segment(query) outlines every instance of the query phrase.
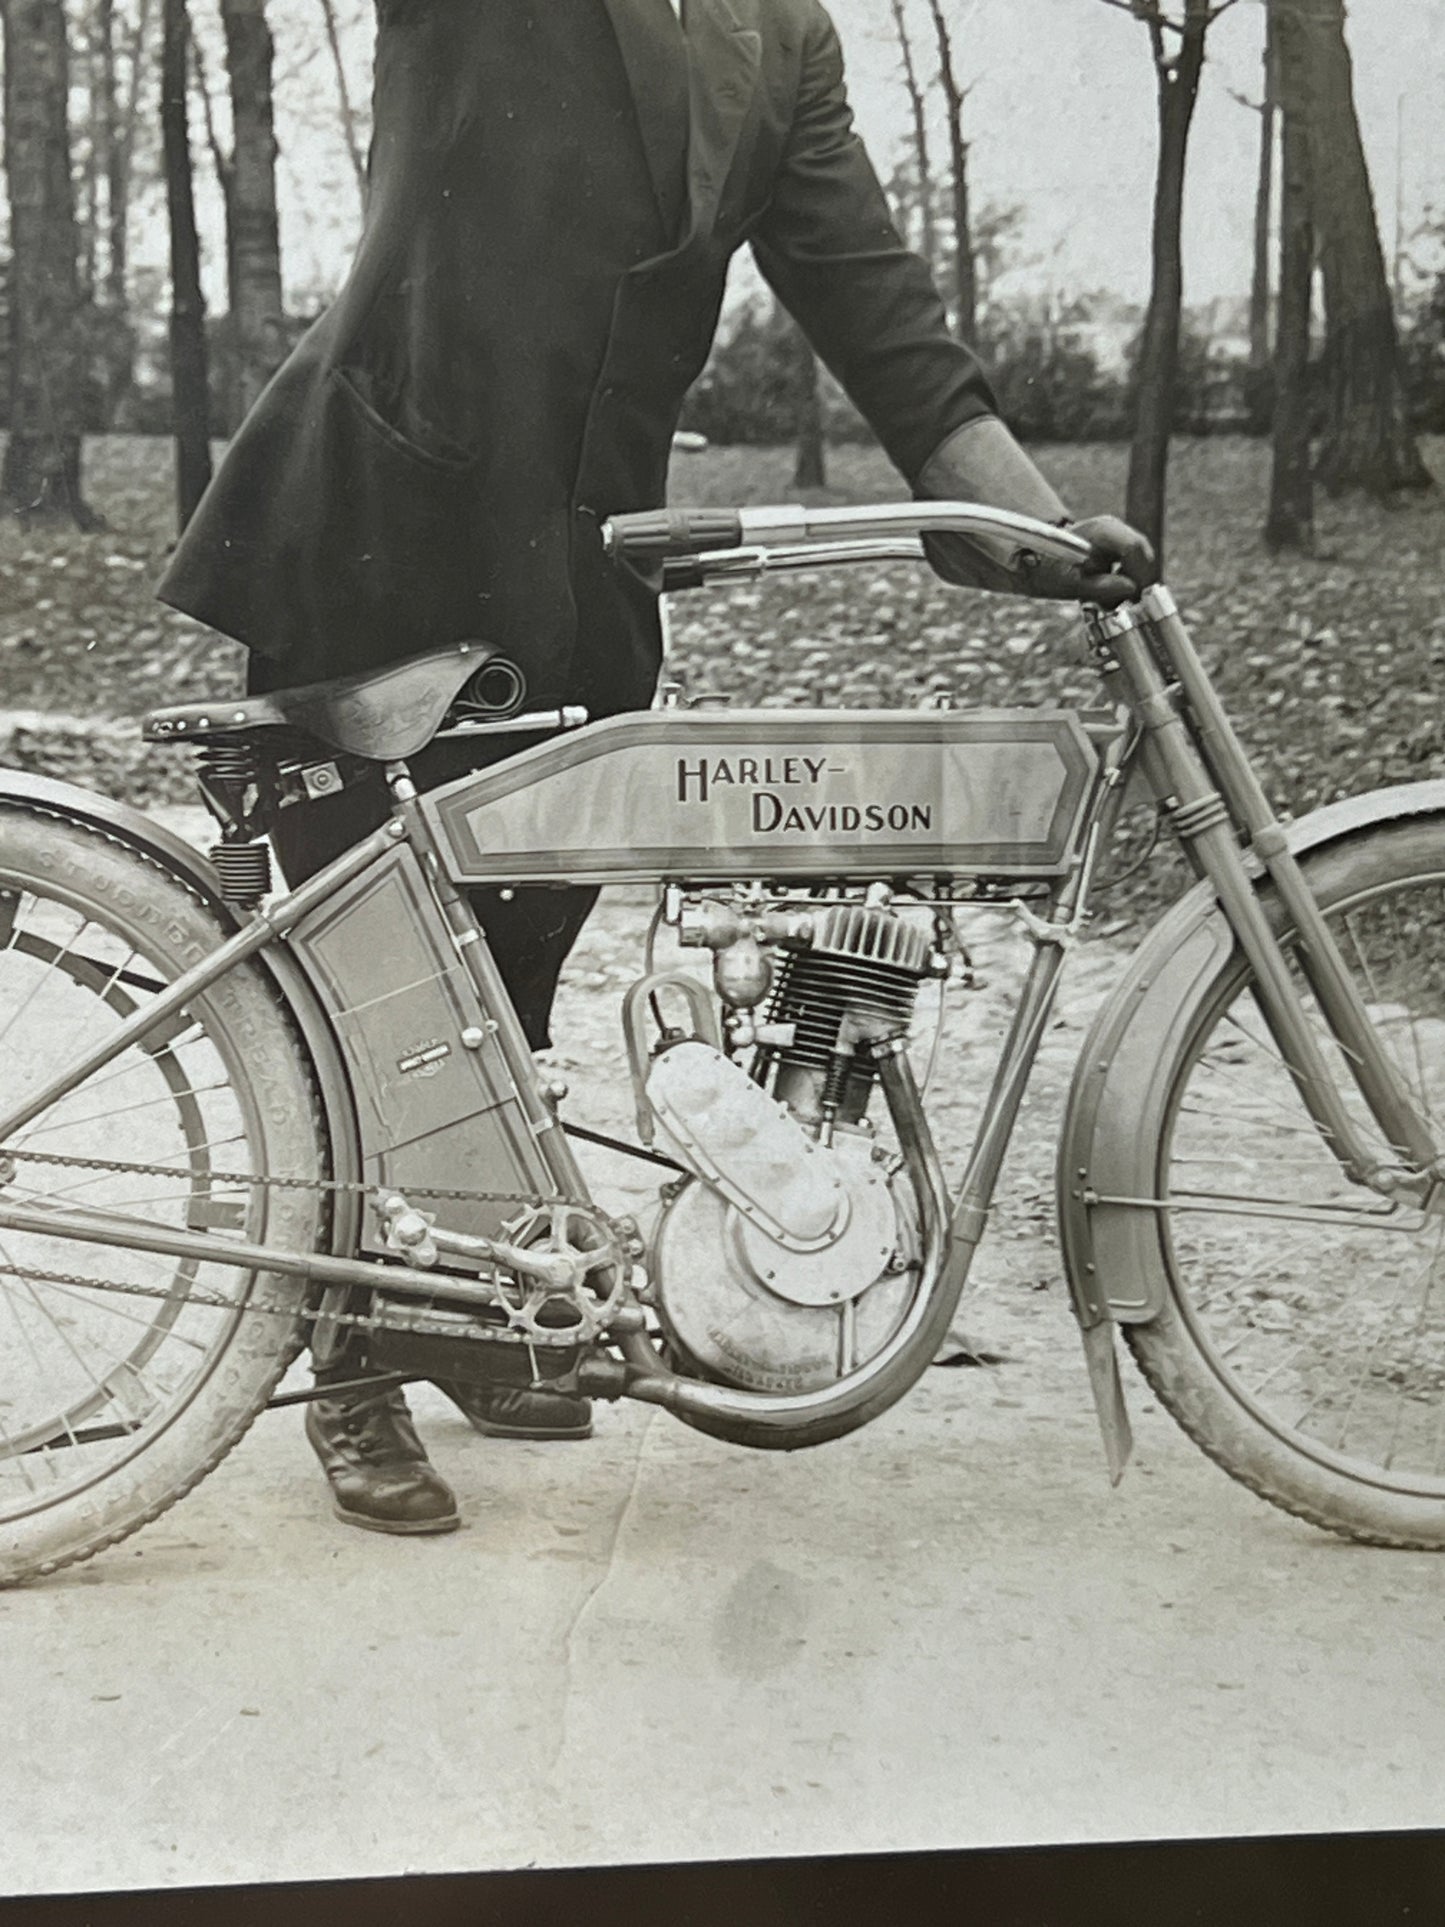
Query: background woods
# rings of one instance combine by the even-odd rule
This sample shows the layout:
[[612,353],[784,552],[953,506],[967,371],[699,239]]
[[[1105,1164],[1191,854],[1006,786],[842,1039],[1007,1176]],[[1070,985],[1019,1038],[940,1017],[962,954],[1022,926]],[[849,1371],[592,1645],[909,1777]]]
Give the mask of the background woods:
[[[1445,416],[1441,301],[1429,266],[1402,274],[1403,237],[1397,230],[1389,273],[1357,108],[1344,0],[1026,0],[999,11],[999,0],[839,0],[849,51],[887,48],[881,84],[894,94],[891,149],[882,152],[898,222],[934,267],[957,333],[981,347],[1008,417],[1027,439],[1128,439],[1127,514],[1162,540],[1170,432],[1272,432],[1279,450],[1268,539],[1308,543],[1307,485],[1390,493],[1429,486],[1414,431]],[[4,0],[8,298],[0,404],[11,431],[1,486],[13,511],[86,521],[80,457],[84,434],[117,429],[175,433],[183,519],[204,476],[207,433],[229,433],[337,282],[358,223],[368,123],[369,0]],[[1066,284],[1030,247],[1037,209],[978,190],[977,153],[1040,137],[1028,120],[1004,129],[980,107],[997,88],[999,50],[1027,68],[1048,25],[1070,15],[1125,15],[1137,23],[1136,80],[1151,69],[1157,128],[1152,182],[1130,190],[1150,207],[1146,298]],[[792,333],[744,278],[687,420],[716,439],[760,443],[798,435],[799,478],[822,485],[826,443],[865,433]],[[1239,298],[1190,305],[1185,212],[1220,185],[1190,180],[1190,136],[1198,102],[1214,86],[1257,112],[1256,177],[1232,185],[1251,204],[1251,255],[1238,262]],[[335,174],[283,236],[278,183],[277,90],[294,140],[326,139],[359,193],[355,200]],[[1225,13],[1257,42],[1258,99],[1212,77],[1211,37]],[[1410,244],[1436,245],[1429,220]],[[1100,66],[1100,106],[1115,78]]]
[[[1445,761],[1434,678],[1444,654],[1441,508],[1428,481],[1445,420],[1445,227],[1424,95],[1377,18],[1330,0],[834,0],[863,125],[902,230],[932,264],[953,328],[980,347],[1005,417],[1026,440],[1053,444],[1043,461],[1079,513],[1121,507],[1168,542],[1170,582],[1216,624],[1252,728],[1304,799]],[[3,0],[5,194],[0,209],[0,704],[0,758],[86,768],[113,751],[120,786],[188,783],[114,746],[103,719],[217,686],[240,652],[151,600],[166,548],[205,485],[216,448],[341,281],[360,223],[368,133],[372,0]],[[1057,646],[1068,622],[992,598],[962,598],[903,574],[870,598],[836,584],[678,609],[679,650],[707,686],[796,699],[913,701],[946,683],[980,699],[1064,694]],[[678,497],[758,499],[805,488],[846,500],[900,489],[847,400],[743,261],[715,351],[683,418],[716,446],[678,469]],[[73,749],[29,737],[15,717],[62,709],[81,718]],[[1445,91],[1445,44],[1429,85]]]

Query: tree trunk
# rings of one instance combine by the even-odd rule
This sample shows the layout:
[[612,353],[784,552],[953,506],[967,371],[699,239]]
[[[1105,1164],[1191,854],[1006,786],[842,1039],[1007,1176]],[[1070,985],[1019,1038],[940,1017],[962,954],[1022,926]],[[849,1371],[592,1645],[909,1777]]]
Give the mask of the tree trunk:
[[272,95],[273,42],[265,17],[264,0],[220,0],[225,30],[233,129],[230,190],[226,198],[231,317],[234,339],[232,419],[236,423],[249,410],[285,355],[285,335],[275,178],[276,147]]
[[99,274],[100,229],[102,224],[103,76],[102,34],[104,29],[103,0],[94,0],[83,11],[85,40],[77,50],[81,56],[78,64],[84,76],[86,111],[78,164],[73,156],[72,166],[77,189],[78,279],[82,304],[94,302]]
[[1271,0],[1271,39],[1275,48],[1278,98],[1282,121],[1279,282],[1274,369],[1271,482],[1265,540],[1270,549],[1313,552],[1314,536],[1310,436],[1309,354],[1315,242],[1310,207],[1309,156],[1310,97],[1300,24],[1278,0]]
[[1187,0],[1178,52],[1167,56],[1158,24],[1151,22],[1158,94],[1159,142],[1152,222],[1152,278],[1135,377],[1136,396],[1125,509],[1130,522],[1149,537],[1163,566],[1168,443],[1174,419],[1183,285],[1181,231],[1188,141],[1203,65],[1205,40],[1210,14],[1209,0]]
[[139,0],[128,49],[129,69],[125,103],[109,154],[107,197],[108,238],[106,292],[109,305],[119,314],[128,314],[128,250],[130,194],[136,131],[141,97],[141,79],[146,59],[146,45],[152,14],[151,0]]
[[968,166],[968,145],[963,132],[965,92],[959,83],[953,62],[951,39],[942,0],[929,0],[938,45],[940,65],[939,80],[946,101],[951,173],[951,207],[954,231],[955,330],[963,341],[973,344],[977,333],[977,274],[973,241]]
[[83,528],[100,521],[82,500],[81,469],[85,366],[80,309],[77,228],[67,120],[69,69],[64,0],[3,0],[5,157],[11,216],[9,387],[10,434],[0,478],[0,498],[21,515],[67,517]]
[[937,242],[933,174],[925,94],[917,73],[902,0],[890,0],[892,15],[901,52],[912,121],[920,219],[919,251],[932,269],[936,267]]
[[321,0],[329,45],[336,79],[341,122],[345,141],[360,195],[364,206],[367,192],[366,164],[356,136],[355,111],[351,101],[336,14],[333,0]]
[[113,428],[119,405],[134,383],[135,341],[129,322],[127,282],[128,147],[134,133],[120,105],[115,0],[94,0],[93,25],[91,126],[96,180],[95,245],[104,260],[104,272],[93,270],[92,291],[96,332],[93,367],[100,385],[98,427]]
[[1263,56],[1264,88],[1260,111],[1260,140],[1254,218],[1253,261],[1249,309],[1249,370],[1258,375],[1269,366],[1271,348],[1269,327],[1271,282],[1270,231],[1273,194],[1273,170],[1276,129],[1276,85],[1274,63],[1272,16],[1267,13],[1265,46]]
[[1344,36],[1344,0],[1290,0],[1301,26],[1311,73],[1310,163],[1325,297],[1326,331],[1327,422],[1317,466],[1318,478],[1331,493],[1357,486],[1379,496],[1432,485],[1409,425],[1398,335],[1369,176],[1354,103],[1351,58]]
[[178,525],[183,530],[211,477],[205,312],[199,274],[199,247],[195,218],[187,100],[189,25],[185,0],[163,0],[161,119],[170,232],[171,283],[170,350],[176,466]]
[[796,389],[796,452],[794,485],[800,488],[822,488],[826,486],[826,470],[822,412],[817,356],[801,329],[794,328],[794,358]]

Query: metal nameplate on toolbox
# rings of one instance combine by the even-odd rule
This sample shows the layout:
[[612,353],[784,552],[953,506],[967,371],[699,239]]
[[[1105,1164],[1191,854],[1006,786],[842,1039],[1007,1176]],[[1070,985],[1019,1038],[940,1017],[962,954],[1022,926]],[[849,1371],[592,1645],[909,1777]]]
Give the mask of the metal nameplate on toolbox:
[[1071,710],[868,711],[775,710],[640,711],[607,719],[430,793],[424,804],[462,882],[623,881],[900,874],[936,872],[1048,876],[1062,873],[1099,758],[1092,734]]

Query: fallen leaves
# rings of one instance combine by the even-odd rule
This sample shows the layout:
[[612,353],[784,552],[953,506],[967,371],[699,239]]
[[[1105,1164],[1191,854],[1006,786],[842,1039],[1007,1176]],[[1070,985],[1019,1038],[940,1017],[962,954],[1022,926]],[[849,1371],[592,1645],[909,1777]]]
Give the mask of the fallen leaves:
[[[1445,507],[1434,493],[1387,508],[1355,498],[1318,505],[1319,557],[1271,557],[1258,540],[1269,460],[1262,444],[1226,438],[1176,443],[1171,474],[1169,578],[1224,699],[1276,800],[1298,813],[1338,795],[1445,772]],[[946,695],[959,705],[1097,705],[1100,691],[1069,606],[950,590],[923,567],[901,564],[876,571],[839,569],[677,597],[669,672],[734,704],[911,707]],[[0,701],[8,708],[132,719],[150,707],[239,687],[242,649],[155,602],[153,592],[173,536],[170,444],[136,437],[101,437],[86,443],[87,485],[109,526],[97,532],[0,530]],[[689,459],[674,478],[677,499],[712,504],[792,499],[791,450],[715,449]],[[1037,452],[1039,461],[1078,514],[1117,508],[1124,497],[1124,449],[1075,446]],[[899,498],[905,490],[879,450],[853,447],[830,451],[830,501]],[[179,798],[190,791],[184,758],[138,753],[103,766],[92,780]],[[1107,900],[1108,915],[1137,914],[1176,891],[1183,872],[1166,860]],[[84,774],[85,744],[57,747],[66,774]],[[5,750],[44,762],[47,752],[36,738]],[[1445,444],[1425,448],[1445,475]]]

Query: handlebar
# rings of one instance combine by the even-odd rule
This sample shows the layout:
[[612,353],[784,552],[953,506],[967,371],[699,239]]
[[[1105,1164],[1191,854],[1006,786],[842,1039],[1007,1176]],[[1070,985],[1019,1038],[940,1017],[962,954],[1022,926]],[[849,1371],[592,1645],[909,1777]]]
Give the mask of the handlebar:
[[1066,529],[1024,515],[979,504],[952,502],[906,502],[828,508],[794,505],[733,509],[670,509],[613,516],[602,527],[604,550],[614,561],[649,567],[662,564],[665,589],[693,587],[722,576],[751,576],[779,569],[810,568],[838,563],[922,559],[924,534],[982,535],[1015,543],[1015,567],[1026,553],[1068,565],[1081,563],[1091,554],[1088,542]]

